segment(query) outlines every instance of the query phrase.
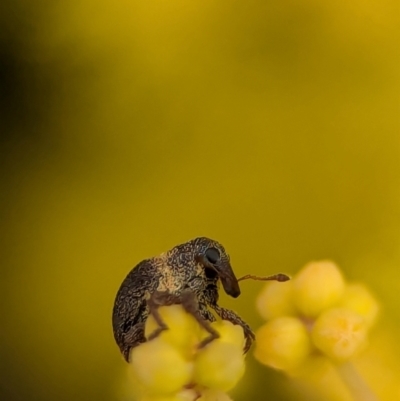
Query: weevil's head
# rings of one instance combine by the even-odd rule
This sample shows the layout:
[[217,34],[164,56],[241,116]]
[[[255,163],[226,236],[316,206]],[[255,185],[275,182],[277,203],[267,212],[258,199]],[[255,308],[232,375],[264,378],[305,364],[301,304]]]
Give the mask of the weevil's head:
[[240,295],[240,290],[238,281],[232,269],[229,256],[222,245],[218,242],[205,237],[200,237],[192,241],[196,260],[201,263],[209,274],[216,274],[219,278],[226,293],[235,298]]

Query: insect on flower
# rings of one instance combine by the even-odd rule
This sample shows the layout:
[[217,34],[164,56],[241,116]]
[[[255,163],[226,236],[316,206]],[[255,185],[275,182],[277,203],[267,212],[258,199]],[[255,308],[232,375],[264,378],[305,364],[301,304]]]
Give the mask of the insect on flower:
[[132,348],[146,341],[144,333],[145,323],[151,313],[159,327],[148,336],[148,340],[152,340],[168,329],[157,308],[174,304],[181,304],[187,313],[191,314],[196,320],[209,334],[198,346],[202,348],[218,337],[219,333],[209,324],[217,319],[210,311],[211,308],[222,320],[227,320],[243,328],[246,340],[244,352],[248,351],[255,338],[254,334],[249,325],[245,322],[234,312],[218,305],[218,284],[220,280],[226,293],[235,298],[240,295],[239,281],[247,279],[287,281],[289,277],[284,274],[279,274],[267,277],[261,277],[250,275],[237,279],[230,264],[230,259],[223,246],[216,241],[204,237],[200,237],[177,246],[158,256],[144,260],[132,269],[122,283],[115,300],[112,319],[114,335],[116,341],[125,360],[129,362],[129,356]]

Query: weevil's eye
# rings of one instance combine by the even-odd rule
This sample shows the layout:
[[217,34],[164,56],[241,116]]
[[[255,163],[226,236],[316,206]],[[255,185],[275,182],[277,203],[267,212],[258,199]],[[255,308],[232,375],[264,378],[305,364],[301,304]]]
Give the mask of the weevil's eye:
[[215,248],[208,248],[205,253],[205,255],[207,259],[211,264],[215,264],[219,261],[220,257],[220,255],[219,251]]

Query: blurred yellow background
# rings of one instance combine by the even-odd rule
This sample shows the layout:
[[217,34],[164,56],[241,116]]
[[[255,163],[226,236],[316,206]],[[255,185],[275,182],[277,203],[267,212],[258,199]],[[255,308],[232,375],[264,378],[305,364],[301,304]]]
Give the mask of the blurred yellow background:
[[[123,379],[124,364],[112,337],[111,312],[116,291],[132,265],[197,236],[210,236],[225,245],[238,276],[248,273],[267,274],[282,272],[293,274],[308,261],[328,257],[339,263],[348,279],[364,281],[382,302],[383,314],[375,333],[387,333],[387,354],[400,355],[400,268],[399,233],[400,227],[399,12],[397,0],[373,0],[348,2],[305,0],[264,1],[156,0],[114,2],[86,0],[66,2],[3,0],[0,9],[1,199],[1,262],[0,398],[4,400],[122,400],[119,387]],[[246,375],[234,393],[236,400],[308,400],[292,388],[288,379],[256,363],[250,355]],[[235,310],[256,329],[262,322],[253,305],[261,283],[243,282],[241,298],[234,300],[222,295],[221,303]],[[388,373],[400,376],[388,360]]]

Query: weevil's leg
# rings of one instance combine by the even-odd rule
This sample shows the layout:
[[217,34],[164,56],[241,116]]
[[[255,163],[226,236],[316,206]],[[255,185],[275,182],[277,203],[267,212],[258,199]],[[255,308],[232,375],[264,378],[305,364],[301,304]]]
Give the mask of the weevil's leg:
[[[210,335],[200,342],[199,348],[202,348],[214,340],[220,337],[219,333],[210,325],[209,321],[204,319],[200,313],[199,308],[198,302],[196,294],[191,291],[183,291],[181,298],[182,305],[186,312],[190,314],[194,317],[201,327],[205,329]],[[215,317],[209,312],[211,316],[211,321],[215,321]],[[210,317],[207,313],[206,316]]]
[[215,322],[216,320],[216,318],[215,317],[207,307],[206,305],[199,304],[199,312],[202,318],[210,322]]
[[146,341],[144,334],[144,323],[138,323],[130,328],[128,332],[124,334],[121,348],[120,348],[125,360],[129,363],[131,349]]
[[165,291],[161,292],[162,291],[155,291],[150,297],[147,301],[148,308],[150,313],[154,318],[159,327],[152,332],[148,337],[149,341],[157,337],[164,331],[168,329],[168,327],[162,318],[159,312],[159,307],[163,306],[167,306],[180,303],[180,298],[177,296]]
[[[180,297],[166,292],[156,292],[152,294],[147,302],[150,311],[159,327],[148,337],[148,340],[152,340],[161,334],[163,331],[168,329],[168,327],[163,320],[158,310],[160,306],[167,306],[175,304],[181,304],[187,313],[191,314],[196,320],[210,335],[203,340],[199,345],[199,349],[205,346],[215,339],[219,337],[219,334],[200,313],[196,295],[191,291],[184,291]],[[215,317],[209,311],[205,312],[202,313],[211,321],[215,321]]]
[[223,308],[217,305],[210,305],[221,318],[221,319],[230,321],[230,322],[243,328],[246,342],[244,349],[244,353],[247,353],[255,339],[255,335],[248,324],[241,319],[236,313],[228,309]]

